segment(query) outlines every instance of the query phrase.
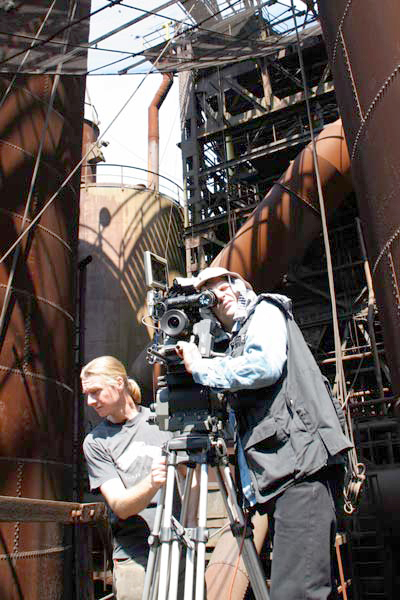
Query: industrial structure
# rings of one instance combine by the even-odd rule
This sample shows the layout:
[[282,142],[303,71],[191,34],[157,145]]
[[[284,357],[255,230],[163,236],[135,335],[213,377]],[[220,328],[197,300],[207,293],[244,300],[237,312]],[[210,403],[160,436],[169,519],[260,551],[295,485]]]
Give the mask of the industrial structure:
[[[159,11],[178,3],[188,19],[150,31],[142,56],[164,75],[160,90],[150,107],[148,176],[140,184],[130,182],[128,167],[117,182],[98,183],[96,170],[99,159],[96,126],[87,122],[83,133],[83,97],[90,5],[82,0],[52,14],[47,2],[30,3],[21,10],[14,1],[0,4],[4,36],[1,59],[0,148],[2,199],[1,323],[0,460],[3,467],[0,506],[0,596],[5,599],[92,599],[89,530],[105,519],[100,504],[83,504],[81,442],[84,429],[84,413],[76,376],[81,363],[99,353],[116,353],[131,366],[150,337],[140,323],[144,314],[142,250],[167,251],[175,272],[194,274],[208,264],[220,264],[245,275],[258,290],[277,290],[294,299],[294,314],[321,368],[348,411],[359,462],[365,465],[367,477],[357,511],[342,518],[337,545],[339,597],[357,600],[390,600],[398,597],[400,462],[399,396],[400,392],[400,245],[398,118],[400,57],[397,28],[400,12],[398,1],[293,0],[186,0],[164,3]],[[184,207],[160,189],[157,114],[174,74],[179,73]],[[133,344],[124,336],[129,320],[140,332]],[[327,213],[329,246],[321,222]],[[270,560],[268,547],[263,548],[265,564]],[[78,251],[79,194],[81,234]],[[354,503],[360,483],[354,484]],[[80,187],[79,166],[83,163]]]

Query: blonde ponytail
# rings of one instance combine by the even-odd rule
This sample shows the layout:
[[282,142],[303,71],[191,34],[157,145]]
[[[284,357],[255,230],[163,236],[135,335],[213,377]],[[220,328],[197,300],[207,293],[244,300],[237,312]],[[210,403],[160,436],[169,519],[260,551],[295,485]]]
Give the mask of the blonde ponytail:
[[127,381],[127,387],[128,391],[132,398],[136,405],[141,403],[141,392],[139,386],[135,380],[128,378]]

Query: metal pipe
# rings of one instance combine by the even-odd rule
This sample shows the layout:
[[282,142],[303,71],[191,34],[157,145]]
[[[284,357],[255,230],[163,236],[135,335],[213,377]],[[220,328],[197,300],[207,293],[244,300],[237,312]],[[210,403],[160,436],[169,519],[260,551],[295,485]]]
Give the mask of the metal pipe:
[[[297,157],[255,210],[233,239],[212,262],[213,266],[222,266],[239,273],[250,281],[256,290],[262,291],[276,287],[282,280],[291,261],[301,259],[311,242],[321,230],[321,225],[313,153],[310,143]],[[350,173],[350,162],[341,122],[339,120],[326,126],[316,139],[316,150],[328,216],[343,202],[352,189]]]
[[162,82],[151,103],[148,110],[148,188],[158,192],[159,190],[159,110],[167,95],[173,83],[173,73],[164,73]]

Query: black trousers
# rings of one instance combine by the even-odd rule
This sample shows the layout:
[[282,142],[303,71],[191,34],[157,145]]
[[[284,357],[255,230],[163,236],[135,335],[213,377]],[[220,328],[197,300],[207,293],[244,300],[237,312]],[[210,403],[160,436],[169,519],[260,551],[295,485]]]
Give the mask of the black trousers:
[[262,506],[262,512],[267,512],[270,518],[270,529],[273,549],[271,579],[270,600],[324,600],[336,598],[336,591],[333,591],[333,554],[337,522],[336,514],[338,482],[335,469],[327,468],[315,475],[293,485],[276,498]]

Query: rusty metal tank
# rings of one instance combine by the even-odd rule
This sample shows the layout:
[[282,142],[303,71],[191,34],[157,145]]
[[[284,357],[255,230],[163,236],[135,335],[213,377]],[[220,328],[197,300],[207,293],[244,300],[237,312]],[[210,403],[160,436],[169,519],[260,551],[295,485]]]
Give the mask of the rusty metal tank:
[[389,364],[395,394],[400,395],[400,205],[398,199],[400,192],[400,121],[398,117],[400,102],[400,50],[398,28],[400,20],[400,3],[396,0],[388,0],[380,3],[369,0],[334,0],[319,0],[320,17],[335,84],[336,94],[342,117],[352,165],[352,177],[360,211],[380,317],[384,335],[385,349]]
[[[0,379],[0,460],[1,468],[0,495],[55,500],[72,500],[73,491],[74,325],[75,301],[74,292],[79,190],[79,172],[47,209],[38,223],[24,239],[12,279],[13,254],[0,264],[0,303],[5,307],[1,333]],[[48,106],[54,78],[46,75],[18,76],[0,110],[0,148],[1,190],[0,199],[1,227],[0,243],[2,257],[20,233],[36,158],[38,154],[47,115],[48,125],[38,172],[26,221],[26,227],[56,191],[81,158],[81,146],[85,80],[77,77],[60,77],[53,106]],[[67,529],[55,523],[1,523],[0,528],[0,597],[4,600],[26,599],[33,600],[68,598],[71,577],[64,579],[64,572],[71,572],[72,547]],[[1,76],[0,81],[0,98],[4,94],[11,77]],[[7,285],[11,285],[11,296],[5,303]]]
[[[128,371],[138,379],[139,383],[147,388],[151,385],[140,372],[146,365],[142,352],[153,336],[153,330],[141,321],[147,316],[144,265],[144,251],[148,250],[168,259],[170,283],[174,277],[185,274],[182,243],[182,211],[179,203],[163,191],[161,176],[161,193],[156,192],[137,180],[140,171],[127,167],[117,167],[116,181],[112,176],[112,167],[104,163],[98,171],[98,182],[82,186],[81,194],[79,256],[82,261],[89,255],[93,258],[87,267],[84,300],[85,307],[83,321],[85,346],[84,363],[99,355],[115,355],[126,364]],[[147,172],[142,170],[143,180],[147,180]],[[139,368],[131,369],[136,360]],[[147,324],[152,325],[149,318]]]

